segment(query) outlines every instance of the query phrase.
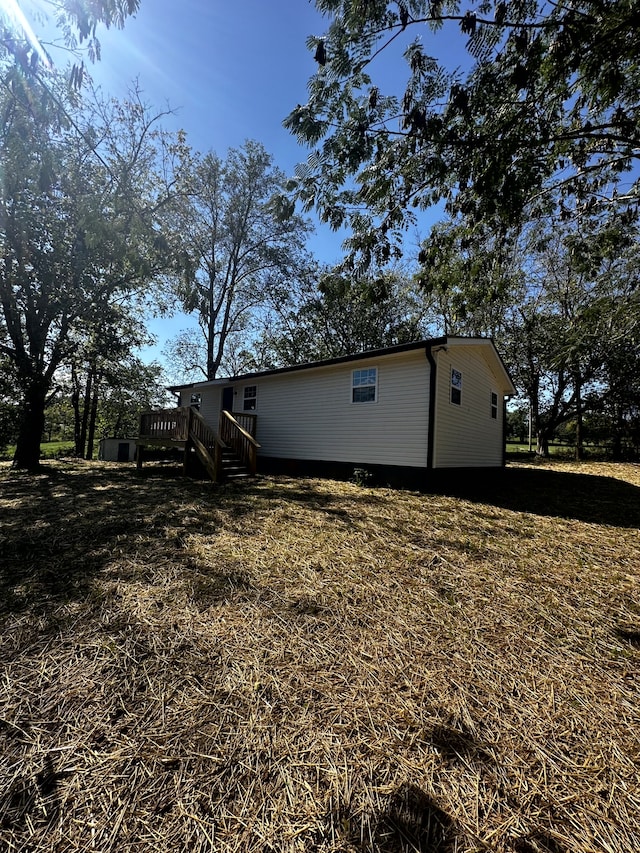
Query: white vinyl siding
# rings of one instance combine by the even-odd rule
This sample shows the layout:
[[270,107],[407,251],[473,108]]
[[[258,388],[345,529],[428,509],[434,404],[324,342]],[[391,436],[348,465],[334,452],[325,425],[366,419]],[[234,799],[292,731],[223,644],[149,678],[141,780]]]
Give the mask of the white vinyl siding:
[[[245,386],[255,386],[257,438],[261,446],[259,455],[273,458],[343,462],[354,466],[385,465],[426,468],[428,449],[430,366],[423,348],[401,352],[376,354],[375,359],[357,358],[337,364],[309,367],[267,375],[255,374],[233,382],[233,412],[243,412]],[[503,466],[503,397],[516,392],[490,340],[450,338],[433,348],[433,357],[437,363],[434,411],[433,468]],[[229,379],[196,386],[201,396],[201,415],[217,431],[224,387],[229,385]],[[369,371],[375,368],[375,402],[353,404],[354,371]],[[452,371],[458,371],[462,380],[460,403],[451,403]],[[194,390],[191,386],[181,389],[183,399]]]
[[260,455],[279,458],[347,462],[355,465],[380,464],[419,467],[426,467],[429,394],[429,365],[423,349],[383,356],[377,359],[376,405],[352,404],[353,370],[369,369],[370,362],[363,360],[256,378],[260,403],[256,437],[261,446]]
[[[457,467],[490,467],[503,465],[503,417],[501,397],[498,397],[497,417],[492,419],[491,406],[491,392],[496,390],[496,378],[484,356],[482,346],[451,346],[437,354],[437,379],[434,458],[434,468]],[[460,404],[451,403],[452,371],[462,373],[463,381]]]
[[214,430],[218,430],[219,417],[221,408],[221,386],[205,386],[200,390],[201,396],[200,413],[204,419]]

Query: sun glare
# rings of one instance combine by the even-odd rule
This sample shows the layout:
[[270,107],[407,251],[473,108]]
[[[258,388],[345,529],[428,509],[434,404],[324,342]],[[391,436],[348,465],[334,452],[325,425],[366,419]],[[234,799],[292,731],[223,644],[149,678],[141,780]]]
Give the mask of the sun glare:
[[47,66],[50,66],[50,61],[38,38],[17,1],[18,0],[0,0],[0,16],[6,17],[24,36],[38,55],[41,62]]

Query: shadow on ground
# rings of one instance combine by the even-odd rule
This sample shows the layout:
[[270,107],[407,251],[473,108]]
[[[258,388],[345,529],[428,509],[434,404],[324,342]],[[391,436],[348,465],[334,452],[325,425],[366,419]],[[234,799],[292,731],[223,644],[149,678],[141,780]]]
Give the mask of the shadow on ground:
[[[487,504],[513,511],[627,528],[640,527],[640,488],[626,481],[612,477],[582,473],[529,468],[509,467],[504,469],[435,471],[430,474],[428,485],[422,491],[425,495],[436,494]],[[302,478],[297,480],[286,478],[286,485],[278,493],[278,498],[324,512],[340,521],[351,523],[353,519],[351,508],[344,510],[344,495],[317,490],[316,480]],[[363,488],[361,492],[349,494],[349,503],[360,502],[368,507],[388,504],[387,488]]]
[[[209,567],[203,572],[186,544],[191,534],[213,538],[224,527],[236,527],[240,534],[251,534],[253,512],[267,510],[277,502],[288,501],[325,513],[339,523],[352,524],[353,512],[344,508],[344,497],[318,488],[314,481],[260,479],[219,486],[208,481],[185,478],[177,465],[149,465],[140,473],[130,466],[75,462],[46,462],[37,475],[9,471],[2,479],[0,498],[0,613],[30,611],[45,617],[59,604],[91,597],[94,578],[117,561],[119,580],[153,581],[155,573],[164,566],[178,572],[198,606],[205,606],[235,590],[249,588],[251,584],[243,574],[242,560],[236,565],[230,560],[217,572]],[[349,500],[365,505],[388,499],[364,489]]]
[[405,853],[405,851],[420,851],[420,853],[454,853],[458,848],[456,840],[460,830],[455,823],[426,792],[413,784],[402,784],[389,798],[385,808],[374,818],[371,835],[358,846],[362,853]]
[[493,505],[509,510],[627,528],[640,527],[640,488],[628,482],[611,477],[543,469],[509,468],[475,474],[448,472],[440,476],[430,492]]
[[[190,533],[212,538],[224,526],[232,525],[243,532],[244,517],[250,534],[252,513],[286,502],[321,512],[338,524],[350,526],[357,522],[358,506],[387,505],[391,496],[387,489],[350,489],[348,496],[314,481],[266,478],[220,487],[206,481],[196,481],[177,476],[176,466],[147,468],[141,475],[129,466],[51,463],[36,476],[13,473],[3,477],[0,504],[0,612],[19,612],[32,607],[44,614],[58,603],[89,596],[94,577],[117,559],[120,576],[126,578],[128,565],[138,580],[153,576],[155,567],[166,559],[191,582],[193,595],[208,602],[248,583],[241,574],[242,565],[225,565],[219,576],[203,575],[183,544]],[[448,472],[431,492],[497,506],[510,510],[628,528],[640,526],[640,487],[611,477],[528,468],[509,468],[472,477]],[[638,643],[635,634],[628,642]]]
[[214,513],[197,510],[219,504],[219,490],[210,483],[196,482],[177,477],[175,469],[152,468],[139,477],[131,467],[72,464],[44,465],[38,475],[14,473],[3,479],[0,506],[0,612],[35,609],[45,615],[57,604],[88,596],[96,575],[115,559],[119,560],[125,576],[127,565],[146,566],[150,577],[159,557],[168,555],[188,567],[186,556],[182,552],[182,532],[214,533],[219,523]]

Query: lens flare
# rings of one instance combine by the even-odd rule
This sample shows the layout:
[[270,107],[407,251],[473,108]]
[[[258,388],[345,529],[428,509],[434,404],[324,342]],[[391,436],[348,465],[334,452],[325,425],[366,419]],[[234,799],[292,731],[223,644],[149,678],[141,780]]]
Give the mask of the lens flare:
[[40,60],[46,67],[50,67],[51,63],[49,58],[24,13],[16,0],[0,0],[0,16],[6,17],[19,31],[27,40],[31,46],[37,53]]

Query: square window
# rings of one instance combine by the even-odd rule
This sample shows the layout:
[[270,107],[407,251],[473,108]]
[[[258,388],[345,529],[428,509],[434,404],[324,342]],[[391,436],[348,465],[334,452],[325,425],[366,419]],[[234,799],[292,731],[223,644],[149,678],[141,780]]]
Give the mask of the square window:
[[358,403],[375,402],[377,399],[377,368],[370,368],[366,369],[354,370],[352,373],[352,403]]

